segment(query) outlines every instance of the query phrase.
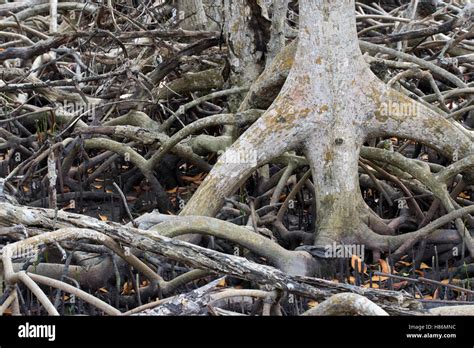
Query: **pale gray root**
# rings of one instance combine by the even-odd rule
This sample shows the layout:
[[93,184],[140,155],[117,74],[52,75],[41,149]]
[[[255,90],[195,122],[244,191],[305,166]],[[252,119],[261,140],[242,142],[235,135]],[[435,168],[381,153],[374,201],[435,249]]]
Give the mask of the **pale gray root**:
[[190,92],[199,92],[223,89],[224,81],[221,69],[209,69],[211,70],[206,70],[195,73],[185,73],[182,77],[159,86],[153,88],[152,93],[157,100],[166,100],[175,96],[181,96]]
[[88,303],[89,303],[101,310],[108,315],[120,315],[121,312],[108,304],[101,300],[78,288],[72,286],[63,282],[36,274],[28,274],[32,280],[36,282],[47,286],[56,288],[68,293],[72,294]]
[[[276,101],[274,106],[270,109],[245,132],[220,158],[204,181],[183,210],[180,215],[192,215],[215,216],[224,203],[225,198],[230,197],[248,178],[257,168],[267,163],[272,159],[281,155],[296,143],[290,140],[297,136],[297,130],[283,125],[279,127],[271,128],[272,123],[282,114],[279,108],[280,104]],[[299,115],[298,109],[294,112]]]
[[55,316],[59,316],[59,313],[46,295],[43,291],[29,276],[25,271],[21,271],[14,274],[14,276],[7,281],[11,282],[13,284],[21,282],[33,293],[44,308],[47,311],[48,315]]
[[333,296],[302,314],[304,316],[388,316],[389,314],[379,306],[365,297],[357,294],[349,293],[341,293]]
[[[28,287],[33,290],[50,314],[56,314],[52,306],[34,282],[57,288],[74,295],[95,306],[109,315],[120,315],[119,311],[95,297],[77,288],[71,286],[57,279],[61,279],[64,274],[64,265],[50,264],[42,264],[31,266],[26,273],[21,270],[21,264],[12,264],[9,255],[14,255],[16,250],[31,250],[44,243],[55,243],[66,240],[89,238],[102,243],[110,248],[154,284],[159,286],[151,285],[153,293],[159,288],[164,295],[174,292],[176,288],[189,282],[207,276],[209,272],[198,270],[190,271],[167,282],[163,279],[132,254],[128,253],[111,238],[92,230],[73,228],[64,228],[54,232],[44,233],[9,245],[3,249],[3,260],[5,279],[6,283],[12,285],[19,281],[25,282]],[[68,274],[79,282],[82,287],[96,289],[106,285],[108,275],[113,274],[112,262],[102,262],[92,267],[69,266]]]
[[244,112],[236,114],[223,114],[213,115],[196,121],[186,126],[172,136],[170,138],[167,142],[163,143],[157,152],[155,152],[147,163],[147,168],[150,169],[156,168],[166,154],[180,142],[189,136],[205,128],[226,125],[230,125],[243,126],[249,123],[253,123],[263,114],[263,110],[248,110]]
[[33,250],[39,246],[45,244],[55,243],[67,240],[92,239],[108,247],[145,276],[151,281],[159,282],[163,280],[160,277],[141,261],[133,255],[128,254],[122,247],[111,238],[105,235],[99,233],[93,230],[68,228],[64,228],[56,231],[38,235],[7,245],[3,250],[2,260],[4,265],[5,278],[7,282],[14,278],[15,271],[11,260],[11,256],[16,254],[17,251],[26,250]]
[[[107,125],[103,127],[87,127],[79,130],[78,132],[85,134],[104,134],[111,135],[122,138],[127,138],[145,145],[152,145],[156,143],[165,144],[170,141],[170,137],[163,133],[153,130],[149,130],[153,128],[145,128],[137,126],[121,125]],[[206,172],[210,171],[211,167],[208,163],[194,152],[192,147],[182,144],[177,144],[169,150],[170,152],[190,162]],[[119,150],[121,154],[127,152],[124,148],[125,145],[118,143],[110,143],[109,139],[109,143],[114,145],[112,147]],[[135,155],[134,158],[138,159],[139,164],[145,166],[141,169],[146,169],[146,161]],[[133,124],[140,124],[139,119],[133,118],[129,121]],[[119,121],[124,123],[127,124],[127,118]],[[145,114],[146,118],[142,119],[145,121],[150,118]],[[97,144],[97,142],[91,142],[91,144]]]
[[474,316],[474,305],[460,305],[456,306],[452,306],[440,307],[433,308],[429,310],[429,313],[433,315],[448,316]]
[[[110,258],[106,258],[100,262],[91,266],[90,265],[86,266],[70,265],[66,275],[72,277],[80,284],[81,288],[95,290],[105,286],[115,279],[113,262]],[[50,263],[41,263],[37,265],[30,265],[26,271],[30,274],[32,273],[55,279],[61,279],[64,273],[64,264]],[[18,272],[22,269],[23,263],[13,263],[13,268],[14,272]]]
[[377,102],[377,107],[374,113],[370,127],[370,136],[395,136],[415,140],[423,143],[435,149],[453,161],[457,161],[462,158],[474,153],[474,133],[465,129],[451,120],[447,119],[420,103],[392,89],[388,89],[384,84],[380,83],[374,91],[374,98]]
[[146,129],[150,131],[157,131],[161,125],[159,123],[151,119],[146,113],[134,110],[130,110],[127,114],[118,117],[104,123],[103,126],[131,126],[140,127]]
[[4,312],[17,300],[17,291],[15,290],[13,290],[7,298],[0,306],[0,316],[3,316]]
[[232,145],[233,141],[232,136],[228,135],[218,136],[214,136],[202,134],[193,138],[189,141],[189,145],[196,154],[201,155],[205,155],[209,153],[223,153],[226,149]]
[[[372,148],[364,148],[363,153],[364,157],[377,161],[382,161],[391,166],[397,167],[405,172],[409,173],[412,177],[418,180],[427,187],[432,192],[434,196],[438,198],[448,213],[457,210],[447,189],[448,180],[462,171],[471,169],[474,165],[474,156],[471,155],[457,162],[436,174],[432,174],[429,167],[417,165],[415,161],[407,158],[398,153]],[[474,243],[462,219],[458,218],[455,222],[458,232],[465,242],[470,253],[474,255]],[[398,254],[405,252],[406,248],[397,251]]]
[[249,297],[260,298],[275,297],[274,293],[268,291],[252,289],[226,289],[215,294],[211,296],[211,305],[215,302],[235,297]]
[[85,147],[88,149],[102,149],[111,151],[124,157],[136,166],[151,185],[155,195],[158,208],[163,212],[167,212],[171,210],[171,207],[168,196],[165,190],[157,179],[151,167],[147,164],[150,163],[130,146],[109,139],[101,138],[85,139]]
[[245,227],[240,226],[224,221],[209,217],[189,216],[180,216],[152,227],[150,230],[155,231],[161,235],[171,238],[187,234],[194,233],[203,234],[225,239],[244,247],[258,255],[265,258],[269,263],[290,274],[314,274],[316,265],[316,261],[306,251],[289,251],[264,236],[260,235]]
[[[394,236],[380,235],[374,232],[364,224],[360,224],[356,234],[358,237],[360,242],[365,244],[369,248],[373,250],[379,250],[385,252],[396,250],[406,250],[418,242],[428,237],[446,224],[452,221],[470,214],[474,213],[474,206],[467,207],[455,210],[441,217],[416,231]],[[398,251],[394,254],[399,254],[400,251]]]

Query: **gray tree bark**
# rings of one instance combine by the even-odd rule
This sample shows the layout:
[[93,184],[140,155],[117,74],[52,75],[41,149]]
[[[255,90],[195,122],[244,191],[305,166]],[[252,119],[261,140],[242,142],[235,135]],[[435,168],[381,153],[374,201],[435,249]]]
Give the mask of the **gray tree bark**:
[[179,13],[178,19],[180,28],[187,30],[202,30],[206,28],[207,24],[207,17],[204,8],[202,0],[177,0],[177,6]]
[[[182,215],[202,215],[213,216],[219,211],[226,197],[230,196],[251,174],[254,170],[291,149],[303,148],[311,167],[316,193],[317,217],[315,246],[324,247],[334,242],[348,244],[363,243],[375,248],[388,248],[387,236],[380,236],[386,243],[369,243],[375,235],[368,227],[369,217],[359,188],[358,163],[361,147],[366,139],[376,136],[396,136],[417,140],[435,148],[451,158],[462,158],[474,153],[473,134],[421,104],[388,87],[373,74],[364,60],[357,38],[355,0],[300,0],[300,33],[298,47],[292,69],[280,93],[266,113],[241,136],[218,162],[183,211]],[[243,159],[251,157],[254,161],[228,160],[233,157]],[[392,112],[390,105],[397,105],[401,111]],[[474,248],[470,239],[470,251]]]
[[[224,0],[224,30],[229,50],[229,57],[230,73],[228,83],[233,86],[250,86],[258,77],[264,69],[265,65],[265,55],[269,38],[269,28],[271,24],[262,13],[262,8],[258,5],[256,1],[248,0]],[[237,109],[243,97],[238,97],[231,100],[231,109]]]

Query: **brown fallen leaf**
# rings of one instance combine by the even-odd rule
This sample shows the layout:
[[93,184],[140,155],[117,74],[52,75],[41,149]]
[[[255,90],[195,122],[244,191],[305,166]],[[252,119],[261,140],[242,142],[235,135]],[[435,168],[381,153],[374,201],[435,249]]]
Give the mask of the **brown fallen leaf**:
[[364,273],[367,271],[367,267],[364,263],[364,267],[362,272],[362,261],[359,256],[355,255],[352,255],[351,260],[351,265],[352,269],[356,270],[360,273]]
[[400,265],[408,267],[412,265],[412,263],[404,261],[401,261],[401,260],[396,263],[399,265]]
[[425,263],[421,263],[420,268],[420,270],[429,269],[430,269],[432,268]]
[[406,287],[408,285],[408,281],[400,281],[402,282],[393,283],[392,285],[394,290],[399,290]]
[[371,288],[378,289],[379,287],[380,286],[376,283],[372,283],[372,286],[370,286],[370,283],[366,283],[368,284],[364,284],[363,287],[366,288]]
[[101,221],[108,221],[108,217],[104,215],[99,214],[99,217]]
[[376,275],[371,278],[373,282],[384,281],[390,278],[385,276],[380,276]]
[[194,176],[181,176],[181,179],[185,180],[183,181],[191,182],[196,184],[200,184],[206,175],[206,173],[201,173]]
[[178,191],[178,187],[176,187],[169,190],[166,190],[167,193],[177,193]]
[[391,274],[391,268],[389,264],[385,260],[381,259],[380,258],[379,262],[381,266],[381,271],[384,273]]

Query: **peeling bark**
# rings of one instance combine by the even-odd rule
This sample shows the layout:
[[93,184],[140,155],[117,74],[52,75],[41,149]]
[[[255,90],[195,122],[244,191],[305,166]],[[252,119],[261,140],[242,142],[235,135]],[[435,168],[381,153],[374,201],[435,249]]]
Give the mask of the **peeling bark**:
[[[228,82],[232,85],[239,86],[250,86],[257,78],[263,70],[265,65],[265,54],[269,37],[269,29],[270,23],[262,14],[260,6],[255,1],[247,0],[224,0],[224,14],[226,39],[229,47],[229,63],[231,71]],[[237,109],[242,98],[234,98],[233,103],[231,100],[231,109]]]

